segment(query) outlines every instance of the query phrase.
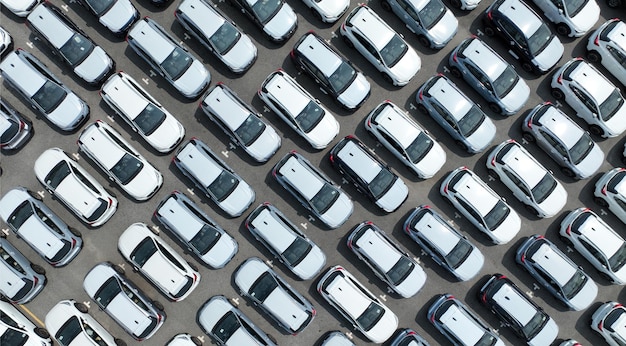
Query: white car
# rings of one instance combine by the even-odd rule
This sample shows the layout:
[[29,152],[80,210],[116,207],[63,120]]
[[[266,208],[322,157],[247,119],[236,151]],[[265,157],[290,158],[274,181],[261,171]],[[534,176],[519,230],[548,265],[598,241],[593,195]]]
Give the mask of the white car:
[[604,23],[589,36],[587,47],[587,59],[593,63],[600,63],[614,76],[620,81],[623,86],[626,86],[626,23],[618,18],[613,18]]
[[388,100],[378,105],[368,114],[364,123],[366,130],[370,133],[403,163],[421,179],[431,178],[440,170],[446,161],[446,153],[438,142],[425,130],[408,116],[407,112]]
[[619,89],[615,86],[593,66],[580,58],[574,58],[566,63],[554,73],[551,83],[551,94],[558,100],[565,100],[574,110],[578,117],[582,118],[589,126],[589,130],[592,134],[606,138],[620,136],[626,129],[626,102]]
[[195,336],[191,336],[190,334],[186,333],[181,333],[176,335],[164,346],[202,346],[202,342],[199,338]]
[[626,168],[617,167],[610,170],[602,175],[595,184],[594,195],[594,201],[602,207],[607,207],[612,212],[624,223],[626,223]]
[[521,220],[517,213],[496,193],[479,177],[467,167],[460,167],[450,173],[441,184],[440,189],[441,195],[450,201],[454,207],[458,210],[476,227],[485,234],[496,244],[506,244],[518,234],[521,228]]
[[173,301],[183,301],[198,286],[201,276],[196,267],[189,263],[157,235],[144,223],[133,223],[120,236],[118,240],[118,249],[124,258],[166,296]]
[[37,326],[32,322],[12,304],[0,299],[0,341],[3,346],[6,344],[10,346],[14,345],[27,346],[52,346],[52,341],[49,332],[45,329]]
[[101,87],[100,96],[121,118],[153,148],[160,153],[167,153],[173,150],[183,139],[185,132],[183,125],[173,116],[154,98],[129,75],[123,72],[118,72],[110,77]]
[[100,23],[115,35],[120,36],[124,35],[129,29],[139,18],[139,12],[131,2],[130,0],[79,0],[78,2],[96,17]]
[[88,308],[85,304],[71,300],[62,300],[50,309],[45,317],[45,323],[46,327],[52,336],[60,345],[69,346],[121,346],[127,344],[122,340],[114,337],[95,319],[88,312]]
[[5,7],[9,10],[16,15],[20,17],[26,17],[37,5],[44,0],[0,0],[0,4]]
[[561,183],[554,178],[553,174],[537,161],[530,153],[514,140],[509,139],[492,150],[487,159],[486,164],[488,170],[494,174],[512,191],[514,196],[521,202],[525,204],[528,211],[542,218],[554,217],[565,205],[567,201],[567,192]]
[[200,103],[202,109],[209,119],[213,121],[219,128],[221,128],[231,141],[238,145],[255,160],[258,162],[265,162],[271,158],[281,146],[281,137],[276,133],[275,129],[264,121],[261,117],[259,113],[241,99],[234,91],[220,82],[207,92]]
[[601,276],[611,282],[617,284],[622,285],[626,285],[626,241],[602,219],[596,214],[588,208],[579,208],[570,212],[563,220],[560,225],[560,237],[568,246],[572,246],[596,268]]
[[355,48],[371,63],[381,72],[384,79],[396,86],[403,86],[409,83],[421,68],[421,59],[410,45],[370,8],[362,4],[349,13],[340,28],[340,32],[348,47]]
[[274,42],[283,42],[287,40],[293,35],[297,28],[298,24],[298,20],[296,14],[289,4],[286,3],[285,0],[274,0],[270,1],[264,0],[232,0],[231,3],[236,6],[260,28],[268,39]]
[[361,260],[382,280],[392,289],[403,298],[410,298],[419,292],[426,282],[427,276],[422,267],[412,259],[410,255],[402,249],[381,229],[370,221],[366,221],[359,224],[349,235],[347,241],[348,248]]
[[13,50],[14,43],[12,37],[8,31],[2,27],[0,27],[0,56],[3,56]]
[[143,201],[152,197],[160,188],[163,182],[163,175],[125,140],[121,136],[118,132],[105,122],[99,120],[83,129],[77,141],[80,150],[88,156],[108,177],[133,198],[138,201]]
[[313,16],[326,23],[333,23],[337,21],[348,9],[350,5],[350,0],[302,0],[303,3],[310,9]]
[[592,316],[590,323],[591,328],[600,334],[610,346],[618,346],[626,344],[626,320],[624,316],[626,313],[626,308],[621,303],[614,301],[607,301],[595,310]]
[[339,132],[340,126],[334,116],[316,99],[288,74],[281,69],[270,74],[264,81],[258,92],[259,97],[285,122],[316,149],[323,149],[334,139]]
[[545,16],[556,25],[556,31],[561,35],[566,35],[572,37],[580,37],[586,34],[595,24],[599,20],[600,8],[595,0],[532,0],[543,12]]
[[96,180],[85,170],[62,150],[58,148],[50,148],[42,153],[35,162],[34,169],[36,177],[49,193],[57,198],[62,202],[80,219],[91,227],[97,227],[102,225],[110,219],[117,209],[118,199],[112,195]]

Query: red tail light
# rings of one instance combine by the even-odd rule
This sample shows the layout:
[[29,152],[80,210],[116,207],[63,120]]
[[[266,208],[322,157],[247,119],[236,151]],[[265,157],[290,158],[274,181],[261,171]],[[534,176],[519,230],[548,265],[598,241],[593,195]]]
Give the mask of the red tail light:
[[527,121],[527,126],[529,129],[532,128],[532,118]]
[[562,75],[558,75],[560,76],[557,78],[557,83],[562,85]]
[[330,154],[329,157],[330,162],[334,163],[334,155]]
[[487,16],[490,20],[494,19],[492,17],[492,13],[490,10],[487,14]]
[[597,35],[594,40],[594,45],[599,46],[599,35]]
[[109,206],[111,206],[113,204],[113,200],[110,198],[108,198],[109,202]]
[[605,184],[601,190],[601,193],[606,196],[607,194],[607,188]]
[[525,254],[522,254],[521,259],[520,257],[521,262],[525,263],[526,258],[525,260]]
[[418,95],[419,99],[422,100],[423,100],[423,91],[420,91]]
[[490,162],[493,167],[497,166],[496,165],[495,162],[496,164],[496,157],[494,156],[491,161],[492,162]]
[[453,56],[454,57],[452,57],[454,62],[457,62],[457,53],[455,52]]

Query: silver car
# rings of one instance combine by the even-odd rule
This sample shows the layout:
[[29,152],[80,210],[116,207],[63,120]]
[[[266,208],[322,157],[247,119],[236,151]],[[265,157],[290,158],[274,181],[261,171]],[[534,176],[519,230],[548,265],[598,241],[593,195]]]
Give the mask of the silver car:
[[622,222],[626,224],[626,168],[616,167],[606,172],[596,181],[594,191],[594,202],[603,207],[606,207],[618,217]]
[[39,265],[33,263],[20,252],[4,237],[0,237],[0,294],[13,303],[18,304],[24,304],[35,298],[43,289],[47,281],[44,268]]
[[523,138],[529,142],[536,142],[539,147],[561,166],[561,170],[566,176],[584,180],[595,174],[604,161],[605,154],[602,150],[580,126],[558,108],[548,102],[536,106],[531,110],[522,123]]
[[303,3],[310,9],[313,16],[323,22],[328,23],[333,23],[337,21],[348,9],[350,5],[350,0],[302,0]]
[[261,244],[263,244],[274,256],[277,259],[302,280],[307,280],[312,278],[318,274],[324,266],[326,262],[326,257],[323,251],[312,241],[296,226],[277,208],[268,202],[265,202],[252,211],[245,221],[245,226]]
[[24,146],[33,135],[34,131],[33,124],[31,120],[20,113],[4,98],[0,98],[0,148],[4,151],[8,151],[17,150]]
[[3,346],[7,345],[10,346],[16,345],[23,346],[51,346],[52,342],[50,334],[46,329],[39,327],[32,322],[16,307],[12,304],[0,299],[0,328],[0,340]]
[[61,267],[66,265],[76,257],[81,250],[83,241],[79,231],[69,226],[42,202],[41,196],[22,187],[17,187],[7,191],[0,201],[0,216],[14,233],[29,244],[39,255],[51,265],[55,267]]
[[211,75],[201,62],[168,33],[155,21],[149,17],[145,17],[134,24],[126,36],[126,40],[131,48],[141,57],[159,74],[164,78],[184,96],[191,99],[197,98],[210,84]]
[[558,34],[573,37],[580,37],[585,35],[593,27],[600,17],[600,8],[596,0],[532,0],[538,8],[539,7],[546,17],[556,25],[556,30]]
[[277,322],[279,326],[292,335],[296,335],[307,327],[316,315],[316,311],[310,302],[294,289],[281,277],[277,274],[260,259],[256,257],[252,257],[247,260],[237,268],[234,274],[234,278],[235,286],[239,289],[241,294],[262,310]]
[[0,0],[0,4],[16,15],[20,17],[26,17],[37,5],[44,0]]
[[213,121],[229,138],[233,142],[238,145],[255,160],[259,162],[265,162],[271,158],[281,146],[281,138],[276,132],[273,127],[265,122],[257,111],[245,102],[231,89],[220,82],[207,92],[200,103],[202,109],[209,119]]
[[626,336],[623,331],[626,327],[626,321],[624,318],[624,314],[626,314],[626,308],[620,303],[616,301],[607,301],[595,310],[590,321],[590,325],[592,329],[600,334],[610,346],[619,346],[626,343]]
[[293,35],[297,28],[298,24],[298,20],[295,11],[283,0],[275,0],[271,1],[263,0],[230,0],[236,6],[260,28],[268,39],[274,42],[282,42],[287,40]]
[[406,251],[402,249],[381,229],[370,221],[366,221],[359,224],[349,235],[347,241],[348,248],[374,272],[376,276],[385,282],[392,289],[403,298],[410,298],[419,292],[426,282],[427,277],[422,267],[412,259]]
[[124,269],[109,262],[100,262],[88,272],[83,281],[83,288],[92,300],[134,338],[139,341],[145,340],[151,337],[164,323],[166,316],[161,303],[151,300],[134,284],[124,277]]

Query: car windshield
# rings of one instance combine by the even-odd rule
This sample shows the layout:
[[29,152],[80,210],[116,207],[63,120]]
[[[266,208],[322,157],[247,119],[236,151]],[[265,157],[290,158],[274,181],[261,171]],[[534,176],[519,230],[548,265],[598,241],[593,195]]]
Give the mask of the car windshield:
[[116,2],[115,0],[85,0],[98,16],[100,16],[107,12]]
[[323,109],[314,101],[309,101],[305,108],[297,115],[295,119],[299,126],[305,133],[309,133],[322,119],[325,113]]
[[424,132],[420,132],[414,141],[405,149],[408,157],[411,162],[415,164],[421,161],[428,153],[434,144],[433,140]]
[[63,324],[55,335],[55,338],[61,345],[66,346],[70,344],[82,331],[79,319],[75,316],[72,316]]
[[[566,12],[569,17],[575,17],[584,7],[587,4],[588,0],[562,0],[565,5]],[[558,3],[557,7],[562,8],[560,1],[558,1]]]
[[46,184],[55,189],[71,172],[69,165],[64,161],[60,161],[48,174],[46,177]]
[[98,198],[98,201],[100,204],[92,214],[86,218],[87,221],[92,222],[96,220],[101,216],[103,215],[107,208],[109,204],[108,202],[101,198]]
[[393,185],[396,180],[396,177],[390,170],[383,168],[369,184],[368,187],[374,198],[378,199],[388,191]]
[[496,228],[506,219],[510,212],[510,208],[503,202],[499,200],[492,210],[484,216],[484,221],[488,229],[493,231]]
[[595,144],[591,138],[585,133],[572,147],[569,151],[570,158],[572,163],[576,165],[583,161],[591,151]]
[[19,229],[25,221],[29,219],[34,213],[32,208],[28,201],[25,201],[19,205],[13,213],[9,216],[8,223],[15,229]]
[[470,255],[473,249],[472,245],[464,239],[460,238],[458,242],[454,247],[449,253],[445,255],[445,260],[449,266],[455,269],[459,267]]
[[475,104],[470,109],[458,122],[460,132],[464,137],[468,137],[472,135],[479,127],[483,122],[485,117],[484,113],[480,110],[478,108]]
[[140,267],[143,267],[144,265],[152,256],[157,250],[153,240],[149,237],[145,237],[139,244],[132,252],[130,255],[130,259]]
[[32,96],[32,100],[36,103],[43,109],[45,113],[49,113],[55,110],[61,103],[65,98],[67,94],[66,90],[50,80],[47,80],[43,86]]
[[334,203],[337,199],[339,197],[340,193],[334,186],[326,182],[323,187],[318,192],[311,200],[312,207],[319,213],[322,214],[326,212]]
[[64,58],[68,61],[70,65],[74,67],[83,62],[87,57],[93,50],[95,46],[91,41],[84,36],[79,33],[75,33],[61,48],[60,46],[60,51]]
[[235,189],[239,185],[239,180],[233,174],[226,170],[222,170],[222,171],[219,175],[207,188],[217,201],[221,202],[227,198]]
[[557,185],[557,181],[554,178],[550,173],[546,173],[536,186],[533,187],[531,192],[537,204],[538,203],[541,203],[553,192]]
[[311,250],[312,246],[304,239],[300,237],[296,237],[292,244],[282,253],[282,255],[287,263],[291,266],[295,266],[299,264],[306,256]]
[[106,308],[111,301],[121,292],[121,288],[115,277],[110,277],[101,287],[95,294],[94,298],[99,305]]
[[610,259],[609,257],[609,265],[611,270],[615,272],[619,271],[626,263],[626,242],[622,244],[622,245]]
[[368,307],[357,319],[357,323],[366,331],[368,331],[374,327],[377,322],[381,319],[385,312],[383,308],[375,302],[372,302]]
[[229,22],[225,21],[221,27],[210,37],[210,41],[214,47],[218,54],[223,55],[229,52],[239,39],[241,35],[239,31]]
[[446,8],[440,0],[430,0],[419,12],[419,16],[421,20],[421,24],[426,30],[430,30],[434,25],[438,23],[441,18],[446,12]]
[[338,94],[342,92],[349,87],[351,82],[356,78],[357,73],[355,69],[346,61],[342,61],[338,68],[329,76],[329,82],[332,89]]
[[499,339],[490,333],[484,333],[483,335],[474,346],[491,346],[496,344],[496,343]]
[[496,79],[493,84],[496,96],[500,98],[504,98],[513,88],[517,84],[519,77],[510,64],[507,64],[507,66],[503,72]]
[[565,285],[563,285],[562,289],[564,296],[568,299],[572,299],[584,286],[587,282],[588,278],[581,270],[577,270],[575,273]]
[[382,58],[385,65],[389,67],[393,67],[405,54],[408,49],[406,42],[396,33],[389,42],[381,49],[380,53]]
[[212,330],[212,332],[216,338],[224,342],[230,339],[231,336],[240,328],[240,324],[238,319],[236,315],[232,311],[228,311],[216,324]]
[[28,341],[29,337],[28,335],[17,330],[9,328],[7,328],[4,333],[0,337],[0,345],[22,346]]
[[261,23],[265,24],[266,23],[277,14],[281,7],[281,0],[258,0],[252,7],[253,12]]
[[599,106],[599,110],[602,120],[607,121],[611,119],[617,112],[620,109],[624,102],[623,98],[619,91],[616,87],[610,95],[609,95],[607,99],[602,102]]
[[147,136],[153,133],[158,127],[166,118],[166,114],[162,110],[151,103],[149,103],[137,116],[133,121],[142,132]]
[[221,233],[214,228],[206,224],[200,229],[200,230],[189,242],[192,247],[199,253],[204,255],[215,245],[221,236]]
[[387,272],[387,275],[392,284],[397,286],[403,282],[407,278],[414,268],[414,264],[409,258],[405,256],[401,256],[397,263]]
[[82,324],[84,331],[84,333],[88,335],[98,346],[109,346],[109,345],[91,326],[86,323],[86,321],[81,319]]
[[253,297],[261,302],[263,302],[279,285],[269,271],[266,271],[256,280],[250,288],[248,293]]
[[8,121],[8,126],[1,135],[0,138],[0,143],[1,143],[5,144],[9,142],[9,140],[13,139],[18,132],[20,128],[20,124],[10,117],[9,119],[5,119]]
[[235,133],[240,139],[245,146],[249,146],[262,134],[266,127],[265,123],[256,116],[254,114],[250,114],[242,124],[235,131]]
[[181,48],[177,46],[170,54],[160,65],[164,70],[167,75],[173,80],[177,80],[189,67],[192,64],[193,60],[191,56]]
[[535,315],[531,319],[522,329],[522,333],[527,337],[525,338],[529,340],[533,338],[541,331],[543,326],[548,320],[548,316],[540,311],[537,311]]
[[542,52],[548,45],[551,41],[553,35],[551,31],[545,23],[542,23],[528,40],[529,49],[532,55],[536,56]]
[[117,177],[120,181],[122,185],[128,184],[143,168],[144,164],[134,156],[127,153],[125,153],[121,159],[110,169],[113,175]]

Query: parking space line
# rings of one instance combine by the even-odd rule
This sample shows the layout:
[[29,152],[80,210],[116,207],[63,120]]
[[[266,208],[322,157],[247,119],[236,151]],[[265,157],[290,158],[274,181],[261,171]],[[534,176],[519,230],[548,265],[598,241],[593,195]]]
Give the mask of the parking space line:
[[45,328],[45,324],[33,313],[27,308],[23,305],[17,304],[16,306],[31,317],[39,326]]

